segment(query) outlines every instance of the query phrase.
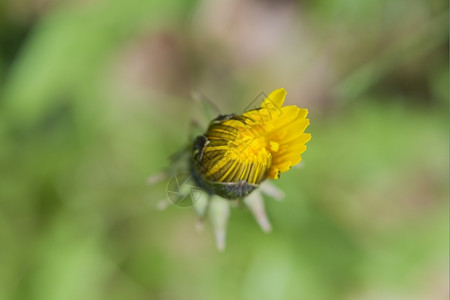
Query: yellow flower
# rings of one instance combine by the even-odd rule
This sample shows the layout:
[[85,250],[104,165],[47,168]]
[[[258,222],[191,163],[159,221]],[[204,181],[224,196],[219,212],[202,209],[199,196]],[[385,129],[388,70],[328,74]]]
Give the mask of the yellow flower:
[[[178,206],[184,206],[184,203],[192,203],[199,218],[197,225],[200,230],[207,214],[211,218],[218,249],[223,250],[225,246],[226,231],[232,203],[246,205],[249,209],[264,232],[270,232],[272,227],[266,215],[263,194],[280,201],[284,196],[283,192],[269,182],[262,182],[266,179],[278,179],[280,175],[301,161],[301,155],[306,149],[306,144],[311,138],[310,134],[304,132],[308,126],[307,111],[294,105],[282,106],[287,92],[283,89],[276,89],[267,97],[259,108],[248,111],[241,115],[222,115],[211,121],[205,134],[197,137],[192,146],[185,148],[172,157],[172,165],[164,172],[148,179],[152,184],[171,177],[167,190],[169,201]],[[233,203],[225,199],[240,199]],[[158,207],[162,208],[168,205],[164,203]],[[188,173],[187,177],[177,176]]]
[[304,131],[309,124],[309,119],[306,118],[308,111],[294,105],[288,106],[283,106],[286,92],[283,88],[272,91],[259,108],[245,112],[243,115],[222,115],[211,122],[207,131],[203,136],[198,137],[194,144],[192,169],[194,177],[199,185],[212,194],[217,194],[228,199],[232,199],[244,197],[254,190],[265,178],[278,179],[281,173],[285,172],[301,161],[301,155],[306,149],[306,144],[312,136]]

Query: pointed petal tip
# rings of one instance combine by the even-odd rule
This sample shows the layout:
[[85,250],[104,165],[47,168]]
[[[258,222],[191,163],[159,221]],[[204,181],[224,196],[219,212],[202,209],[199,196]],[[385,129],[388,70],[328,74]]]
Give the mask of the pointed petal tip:
[[230,214],[230,205],[228,201],[218,196],[214,196],[216,197],[212,197],[209,209],[210,211],[210,217],[212,221],[213,225],[213,229],[216,241],[216,246],[219,251],[223,251],[225,248],[226,232],[228,223],[228,219]]
[[272,231],[272,227],[268,219],[265,208],[264,203],[264,201],[261,194],[257,191],[255,191],[246,198],[245,198],[244,202],[250,210],[261,229],[266,233],[268,233]]
[[166,209],[167,209],[167,208],[170,204],[171,203],[167,200],[160,200],[156,205],[156,209],[160,211],[162,211]]
[[272,227],[269,221],[267,220],[269,219],[265,219],[261,220],[258,220],[258,222],[260,226],[263,231],[263,232],[268,233],[272,232]]
[[167,176],[167,172],[162,172],[160,173],[159,173],[149,176],[146,181],[146,184],[151,186],[159,183],[167,179],[168,175]]
[[285,97],[287,93],[285,89],[284,88],[280,88],[273,91],[269,94],[269,97],[276,98],[276,99],[280,99],[282,101],[281,104],[283,104],[284,100]]
[[219,251],[222,252],[225,250],[225,238],[226,234],[225,231],[217,231],[215,232],[216,242],[216,246]]
[[204,230],[204,221],[201,219],[197,219],[196,224],[195,222],[195,227],[198,233],[199,232],[203,232]]
[[280,88],[271,92],[266,98],[261,106],[261,107],[265,107],[271,109],[281,109],[282,106],[284,102],[286,94],[286,90],[284,88]]

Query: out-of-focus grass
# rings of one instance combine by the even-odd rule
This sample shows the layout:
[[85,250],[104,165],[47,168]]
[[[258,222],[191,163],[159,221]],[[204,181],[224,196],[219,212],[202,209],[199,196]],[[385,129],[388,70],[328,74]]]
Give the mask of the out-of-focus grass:
[[[117,1],[95,2],[48,5],[42,10],[32,11],[9,2],[2,4],[2,40],[12,43],[1,49],[0,164],[0,299],[439,299],[448,296],[448,73],[446,14],[447,2],[398,1],[396,5],[381,1],[341,1],[339,7],[332,1],[274,4],[207,2]],[[265,236],[258,228],[248,211],[241,208],[232,210],[226,253],[217,253],[209,227],[202,234],[194,231],[194,211],[172,207],[161,213],[155,206],[165,195],[165,186],[146,187],[145,178],[166,166],[168,155],[187,143],[189,121],[198,107],[189,98],[191,89],[210,97],[225,112],[239,112],[260,92],[283,86],[288,90],[287,102],[309,107],[312,137],[301,168],[289,171],[277,183],[287,194],[285,202],[266,201],[275,232]],[[287,26],[271,32],[264,24]],[[225,12],[231,12],[236,21],[231,26]]]

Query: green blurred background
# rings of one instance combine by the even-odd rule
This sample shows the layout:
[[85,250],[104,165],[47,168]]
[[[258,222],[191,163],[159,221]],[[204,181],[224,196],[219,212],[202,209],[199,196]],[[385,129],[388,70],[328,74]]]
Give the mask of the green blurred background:
[[[444,0],[288,1],[225,0],[201,1],[105,1],[8,0],[0,2],[0,299],[246,299],[346,299],[351,300],[448,299],[448,2]],[[264,235],[246,209],[232,210],[225,253],[217,252],[209,223],[201,234],[196,231],[194,210],[172,206],[160,212],[156,204],[165,197],[165,184],[149,187],[145,179],[168,165],[168,155],[188,143],[190,120],[202,117],[191,93],[199,93],[214,102],[223,113],[240,113],[261,92],[267,93],[282,86],[288,91],[286,103],[309,108],[312,138],[303,157],[303,168],[291,170],[275,183],[288,194],[284,202],[265,201],[275,231]]]

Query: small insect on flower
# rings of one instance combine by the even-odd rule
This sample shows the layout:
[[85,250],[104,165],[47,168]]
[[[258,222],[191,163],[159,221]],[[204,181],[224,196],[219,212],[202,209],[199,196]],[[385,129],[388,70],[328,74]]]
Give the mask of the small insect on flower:
[[249,207],[262,229],[267,232],[272,229],[266,215],[261,191],[275,198],[282,198],[282,192],[273,185],[264,181],[268,179],[279,179],[281,174],[287,171],[301,161],[301,155],[306,149],[306,144],[311,138],[310,134],[304,132],[310,123],[307,117],[308,110],[293,105],[283,106],[286,94],[285,90],[281,88],[276,90],[269,94],[259,108],[250,110],[240,115],[229,114],[219,116],[210,122],[209,126],[204,134],[197,137],[190,147],[183,151],[184,155],[177,155],[185,162],[194,184],[204,192],[195,207],[202,219],[208,207],[214,226],[218,248],[223,249],[225,245],[225,235],[231,200],[244,203]]

